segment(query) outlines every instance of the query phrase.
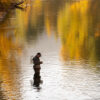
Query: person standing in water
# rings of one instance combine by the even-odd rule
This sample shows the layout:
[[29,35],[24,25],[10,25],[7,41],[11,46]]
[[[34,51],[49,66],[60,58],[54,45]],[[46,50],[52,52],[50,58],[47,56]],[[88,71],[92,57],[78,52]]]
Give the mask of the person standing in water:
[[39,51],[34,58],[33,56],[33,60],[32,58],[33,62],[34,66],[33,64],[34,73],[35,71],[34,77],[40,77],[40,68],[41,70],[40,64],[44,63],[41,61],[40,62],[41,53]]

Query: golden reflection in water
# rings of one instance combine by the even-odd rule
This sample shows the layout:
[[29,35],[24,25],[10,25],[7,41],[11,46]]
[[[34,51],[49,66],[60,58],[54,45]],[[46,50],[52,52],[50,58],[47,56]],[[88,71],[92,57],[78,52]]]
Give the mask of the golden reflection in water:
[[25,41],[26,35],[26,30],[28,26],[29,16],[30,7],[27,7],[27,9],[24,9],[26,10],[22,12],[21,10],[16,10],[16,18],[15,22],[16,20],[17,29],[17,33],[16,36],[17,34],[17,39],[19,39],[19,34],[20,36],[22,41],[21,42],[21,43]]
[[[18,44],[12,40],[14,38],[11,36],[7,36],[7,32],[10,31],[10,30],[8,30],[4,31],[4,32],[1,30],[0,31],[0,81],[3,81],[2,85],[3,83],[4,87],[3,85],[3,90],[5,91],[9,91],[9,93],[7,93],[5,92],[5,96],[9,97],[9,98],[13,96],[14,94],[13,95],[13,90],[16,90],[17,93],[17,89],[16,86],[15,81],[17,77],[17,75],[14,75],[14,72],[12,76],[12,73],[13,71],[16,70],[17,66],[18,68],[18,59],[16,58],[19,54],[20,57],[20,53],[21,49],[22,48],[18,47]],[[11,30],[11,31],[15,32],[13,31],[15,30]],[[3,33],[1,33],[1,31],[3,32]]]
[[57,18],[59,10],[65,5],[65,0],[63,0],[63,2],[60,0],[54,0],[56,1],[50,0],[52,1],[47,1],[44,6],[44,18],[45,28],[46,32],[49,37],[54,33],[55,37],[58,38],[57,30],[57,26],[56,28],[57,24]]
[[[14,13],[16,17],[9,20],[3,23],[0,27],[0,80],[3,81],[4,86],[3,87],[5,91],[11,91],[8,93],[4,92],[6,97],[12,97],[13,93],[14,90],[19,93],[20,93],[18,87],[17,89],[18,82],[16,82],[16,81],[18,77],[18,74],[11,73],[15,70],[15,68],[19,74],[19,70],[16,69],[20,66],[19,59],[21,55],[23,48],[22,46],[25,42],[29,35],[33,38],[34,36],[36,39],[36,33],[41,33],[39,27],[44,27],[49,37],[54,31],[56,37],[57,36],[59,35],[59,37],[61,40],[61,56],[65,62],[69,58],[70,58],[78,60],[82,58],[98,61],[99,50],[100,32],[100,16],[99,12],[100,10],[100,6],[99,8],[100,1],[94,1],[92,5],[92,2],[87,0],[83,0],[79,2],[67,3],[66,2],[64,7],[62,3],[64,1],[58,0],[56,1],[60,3],[54,4],[55,1],[49,1],[45,4],[40,0],[34,0],[36,1],[32,1],[32,5],[31,6],[30,1],[28,2],[27,7],[23,12],[19,10],[16,10],[16,13]],[[60,8],[61,4],[63,7]],[[32,31],[35,30],[37,31]]]
[[[82,58],[93,60],[98,60],[97,57],[98,55],[96,53],[96,49],[95,45],[96,37],[94,36],[100,36],[95,34],[100,34],[100,33],[96,33],[93,31],[94,27],[92,27],[93,22],[94,22],[96,21],[94,20],[93,20],[93,16],[91,16],[92,11],[90,12],[89,13],[89,9],[91,2],[90,2],[87,0],[83,0],[79,2],[75,2],[69,5],[70,4],[66,3],[66,7],[62,10],[59,12],[57,22],[58,32],[61,37],[62,37],[61,40],[62,42],[61,55],[64,61],[68,60],[68,58],[74,59],[78,60]],[[94,28],[96,29],[94,30],[98,30],[98,26]],[[96,22],[97,23],[100,25],[100,22]]]
[[50,10],[52,9],[52,7],[48,2],[45,6],[44,13],[44,19],[46,32],[48,36],[52,36],[51,35],[54,30],[53,27],[54,29],[55,23],[55,19],[56,15],[54,11]]
[[[78,2],[67,3],[63,4],[61,1],[57,0],[57,4],[56,5],[53,1],[49,1],[44,3],[40,0],[35,0],[37,1],[32,1],[32,5],[29,6],[25,12],[22,12],[18,10],[16,16],[17,14],[17,21],[19,25],[20,29],[19,31],[18,29],[18,33],[22,34],[23,39],[25,39],[29,40],[28,36],[30,36],[32,38],[36,37],[38,32],[39,36],[41,33],[41,29],[43,32],[43,28],[45,28],[46,32],[48,35],[49,36],[53,33],[55,33],[55,36],[61,38],[62,45],[61,52],[61,56],[65,62],[67,60],[70,58],[78,60],[83,59],[94,60],[98,61],[99,60],[98,55],[97,49],[98,49],[96,45],[97,45],[97,39],[100,35],[100,28],[99,30],[100,23],[99,18],[98,16],[98,21],[96,21],[98,15],[99,17],[100,15],[98,14],[99,15],[95,14],[100,12],[96,12],[98,8],[99,10],[100,8],[99,6],[100,2],[98,1],[94,1],[94,3],[92,1],[88,0],[81,0]],[[92,4],[95,4],[95,7],[92,6]],[[93,10],[93,11],[91,10],[91,6]],[[94,8],[96,7],[97,9]],[[39,27],[44,27],[42,28]]]
[[42,9],[42,4],[41,0],[34,0],[36,1],[31,1],[30,3],[30,0],[27,4],[27,8],[23,12],[18,10],[16,12],[17,19],[16,19],[18,26],[18,27],[21,29],[17,31],[23,38],[24,39],[26,40],[20,41],[25,43],[25,41],[29,41],[33,39],[33,40],[36,39],[37,33],[40,34],[41,32],[40,33],[41,29],[39,28],[44,26],[42,24],[41,26],[42,16],[43,13],[42,12],[43,7]]
[[[29,24],[30,24],[35,28],[36,28],[38,23],[39,23],[40,19],[42,20],[41,16],[42,14],[42,10],[43,8],[41,0],[36,0],[32,3],[34,4],[31,6],[30,14],[29,12],[30,17]],[[38,27],[39,27],[39,26],[38,25]]]
[[[38,21],[39,20],[39,16],[41,16],[41,12],[42,12],[42,3],[41,0],[36,0],[31,2],[31,4],[29,3],[29,7],[27,7],[28,12],[26,12],[26,14],[23,14],[23,13],[25,13],[25,12],[22,13],[22,15],[26,15],[26,16],[24,16],[21,18],[22,19],[23,17],[25,17],[25,20],[23,20],[29,22],[27,25],[28,25],[30,24],[33,25],[33,27],[36,27]],[[31,4],[32,4],[32,5]],[[27,14],[27,15],[26,15]],[[20,18],[20,17],[19,17]],[[27,19],[27,20],[26,20]],[[27,26],[28,27],[28,26]]]
[[[33,6],[30,5],[30,1],[28,2],[27,3],[27,7],[23,12],[20,10],[12,11],[10,11],[14,13],[6,13],[9,14],[8,19],[7,17],[1,25],[0,23],[0,90],[1,88],[5,91],[1,91],[0,92],[3,92],[5,98],[2,97],[3,100],[4,98],[9,99],[8,98],[12,100],[18,100],[19,97],[21,99],[20,91],[19,87],[20,83],[20,81],[18,81],[20,77],[19,78],[20,68],[20,59],[22,52],[26,39],[27,35],[26,35],[28,27],[29,24],[30,26],[30,22],[35,28],[37,26],[35,26],[38,21],[38,16],[40,16],[41,8],[42,5],[41,4],[40,0],[38,0],[33,2]],[[32,16],[36,16],[33,18]]]
[[[2,83],[0,88],[4,89],[3,90],[4,95],[7,100],[9,96],[9,99],[12,100],[18,100],[14,97],[15,95],[17,99],[20,95],[21,94],[17,94],[18,93],[20,93],[18,87],[17,89],[18,83],[19,82],[16,82],[18,77],[19,77],[17,73],[19,73],[19,72],[18,68],[20,63],[18,59],[20,58],[22,50],[22,47],[20,43],[19,45],[19,41],[17,37],[18,36],[20,37],[20,33],[19,35],[16,35],[17,34],[16,31],[16,27],[15,23],[16,24],[14,20],[16,19],[13,17],[8,16],[10,17],[0,25],[0,82]],[[14,93],[16,91],[16,94]],[[4,99],[3,97],[2,99]]]

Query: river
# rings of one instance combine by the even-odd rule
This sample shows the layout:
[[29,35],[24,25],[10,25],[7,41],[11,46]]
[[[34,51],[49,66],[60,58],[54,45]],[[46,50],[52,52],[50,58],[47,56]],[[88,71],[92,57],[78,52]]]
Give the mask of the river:
[[[6,12],[0,10],[0,100],[100,100],[100,12],[100,0],[30,0],[23,5],[25,9],[16,9],[12,10],[6,14]],[[33,65],[31,60],[33,56],[35,56],[37,52],[41,52],[42,56],[40,59],[43,63],[41,66],[41,78],[33,79],[34,74]],[[38,86],[32,85],[35,81]],[[2,18],[6,15],[5,19]]]

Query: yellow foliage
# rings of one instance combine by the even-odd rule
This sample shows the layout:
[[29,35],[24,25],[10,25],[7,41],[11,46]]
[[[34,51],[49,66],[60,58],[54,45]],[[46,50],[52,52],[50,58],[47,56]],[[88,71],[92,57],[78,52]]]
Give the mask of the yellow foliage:
[[[89,59],[91,59],[89,58],[95,59],[96,55],[95,54],[95,46],[93,42],[94,42],[94,37],[91,37],[91,36],[88,30],[91,19],[89,19],[88,9],[89,5],[89,4],[88,0],[82,0],[79,2],[75,2],[71,4],[69,4],[67,3],[64,9],[59,12],[57,22],[58,22],[57,25],[58,32],[61,37],[62,41],[62,45],[61,54],[64,61],[65,61],[70,58],[73,59],[77,59],[75,60],[80,59],[85,57]],[[91,52],[87,52],[90,50],[91,50]],[[91,48],[94,48],[92,51]]]
[[[8,98],[12,100],[16,99],[11,97],[13,97],[13,95],[15,95],[13,91],[14,91],[14,88],[17,92],[16,84],[14,84],[15,80],[15,77],[17,76],[12,75],[12,71],[16,69],[17,69],[17,68],[19,65],[18,59],[20,58],[20,54],[22,53],[22,47],[20,43],[19,45],[19,39],[18,37],[20,37],[20,33],[19,36],[15,34],[17,34],[16,31],[15,22],[13,18],[8,18],[8,20],[5,20],[0,26],[0,81],[3,81],[4,87],[2,87],[5,91],[9,91],[9,93],[5,93],[4,91],[5,95],[5,96],[10,97]],[[10,83],[9,81],[10,79]]]

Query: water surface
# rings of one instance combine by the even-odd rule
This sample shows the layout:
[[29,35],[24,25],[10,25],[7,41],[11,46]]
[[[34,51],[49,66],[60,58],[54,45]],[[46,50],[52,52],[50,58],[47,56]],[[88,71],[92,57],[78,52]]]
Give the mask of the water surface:
[[[3,11],[0,10],[0,100],[99,100],[100,98],[100,12],[100,1],[96,0],[95,1],[91,0],[81,0],[77,1],[65,0],[31,0],[24,4],[25,8],[24,10],[16,9],[9,12]],[[41,66],[41,79],[39,88],[32,85],[34,81],[33,78],[34,73],[33,69],[33,65],[31,59],[37,52],[41,52],[42,54],[41,60],[44,62]],[[6,14],[6,18],[2,19],[4,14]]]

